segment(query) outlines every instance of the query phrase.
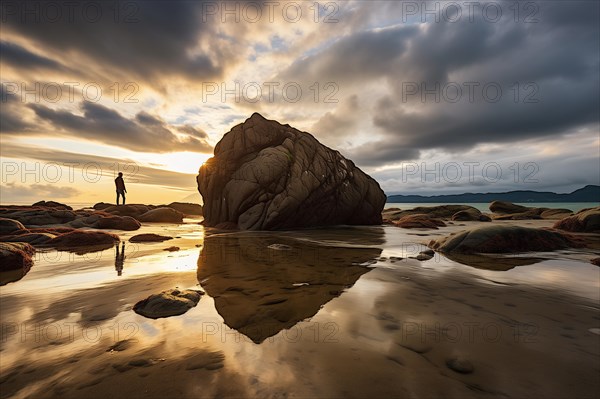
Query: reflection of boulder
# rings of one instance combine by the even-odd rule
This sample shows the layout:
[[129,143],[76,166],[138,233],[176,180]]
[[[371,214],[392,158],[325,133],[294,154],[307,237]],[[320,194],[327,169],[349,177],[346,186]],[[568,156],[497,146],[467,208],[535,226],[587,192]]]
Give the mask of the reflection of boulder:
[[[207,236],[198,262],[198,279],[207,294],[214,298],[216,308],[226,324],[247,336],[257,344],[284,329],[288,329],[300,321],[315,315],[324,304],[341,294],[344,289],[353,285],[361,275],[369,271],[368,262],[380,256],[381,249],[350,246],[342,247],[308,241],[304,239],[267,233],[233,233]],[[355,231],[355,237],[359,239],[359,231]]]
[[503,256],[499,255],[495,256],[478,254],[462,254],[444,253],[443,255],[452,261],[479,269],[499,271],[506,271],[516,267],[530,265],[541,262],[544,258],[514,256],[514,255]]

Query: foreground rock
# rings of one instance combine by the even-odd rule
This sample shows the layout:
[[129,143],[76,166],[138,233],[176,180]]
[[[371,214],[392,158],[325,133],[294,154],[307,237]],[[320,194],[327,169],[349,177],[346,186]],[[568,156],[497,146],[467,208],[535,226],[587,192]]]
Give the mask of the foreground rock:
[[166,206],[182,213],[186,215],[192,215],[197,216],[203,214],[203,208],[201,205],[192,203],[173,202]]
[[386,198],[378,183],[355,166],[353,162],[344,158],[340,153],[322,145],[311,135],[275,121],[270,121],[256,113],[243,123],[232,128],[215,147],[214,156],[201,166],[197,179],[198,189],[204,200],[203,212],[206,226],[214,226],[227,222],[233,223],[241,229],[256,230],[271,230],[340,224],[369,225],[382,223],[381,214]]
[[438,229],[438,227],[445,227],[446,225],[441,219],[431,218],[427,215],[423,214],[406,215],[393,223],[397,226],[404,228],[419,228]]
[[399,220],[404,217],[414,215],[425,215],[430,218],[436,219],[469,220],[478,220],[485,221],[481,212],[476,208],[466,205],[443,205],[441,206],[429,206],[417,207],[412,209],[402,210],[398,208],[393,208],[385,209],[382,214],[384,221],[391,222]]
[[591,233],[600,232],[600,206],[595,208],[583,209],[576,214],[565,218],[555,223],[554,228],[574,232],[582,232]]
[[73,208],[65,204],[60,203],[53,201],[40,201],[33,204],[31,205],[34,207],[38,206],[65,210],[72,210]]
[[139,217],[138,216],[138,220],[142,222],[152,222],[175,223],[182,223],[184,214],[172,208],[162,207],[148,211]]
[[197,290],[185,290],[181,291],[177,289],[173,289],[164,291],[159,294],[154,294],[143,300],[136,303],[133,308],[134,311],[142,316],[154,319],[180,315],[186,312],[197,305],[204,292]]
[[560,219],[570,215],[574,212],[568,209],[540,207],[542,208],[527,207],[503,201],[494,201],[490,204],[489,208],[494,214],[493,218],[496,220],[518,220],[541,219]]
[[35,252],[34,247],[26,243],[0,243],[0,272],[15,270],[23,270],[28,271],[33,263],[32,256]]
[[99,231],[73,230],[73,231],[59,235],[47,242],[47,245],[60,250],[68,250],[75,249],[78,253],[77,249],[80,247],[96,247],[106,249],[112,247],[117,242],[119,242],[119,236],[111,233]]
[[14,232],[25,230],[25,226],[20,222],[16,220],[5,218],[0,218],[0,235],[8,235],[16,233]]
[[160,242],[172,239],[172,237],[159,235],[158,234],[150,233],[146,233],[144,234],[139,234],[134,236],[129,239],[130,242]]
[[24,277],[29,271],[33,264],[33,256],[35,252],[34,247],[26,243],[0,243],[0,286],[17,281]]
[[555,231],[515,226],[507,226],[489,225],[491,226],[480,227],[451,234],[451,235],[437,240],[433,240],[429,243],[429,247],[441,252],[459,254],[488,253],[514,253],[536,251],[550,251],[572,247],[582,247],[581,243],[574,238]]

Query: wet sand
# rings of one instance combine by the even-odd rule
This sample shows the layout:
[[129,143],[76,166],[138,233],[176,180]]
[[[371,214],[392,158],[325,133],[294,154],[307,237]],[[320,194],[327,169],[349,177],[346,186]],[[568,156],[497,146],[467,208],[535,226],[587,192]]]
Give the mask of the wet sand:
[[[429,240],[476,223],[457,223],[438,230],[408,230],[395,227],[355,227],[279,233],[221,233],[204,229],[193,219],[182,225],[146,224],[136,232],[121,234],[122,241],[132,235],[147,232],[181,237],[161,243],[125,245],[125,259],[116,262],[115,248],[83,256],[54,251],[37,254],[34,266],[21,280],[1,286],[0,397],[23,398],[277,397],[444,397],[449,398],[597,397],[600,387],[600,269],[588,262],[599,254],[598,249],[572,250],[504,257],[460,259],[471,267],[437,254],[427,262],[413,259]],[[145,318],[130,310],[136,302],[151,294],[175,287],[206,290],[198,305],[183,315],[155,320]],[[549,221],[494,222],[547,227]],[[171,245],[182,248],[176,252],[162,251]]]

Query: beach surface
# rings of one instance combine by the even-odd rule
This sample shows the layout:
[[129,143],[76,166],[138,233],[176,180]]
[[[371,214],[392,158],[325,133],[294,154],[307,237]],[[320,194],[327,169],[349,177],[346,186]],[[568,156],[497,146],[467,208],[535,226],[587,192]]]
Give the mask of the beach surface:
[[[144,223],[138,231],[118,233],[122,242],[117,247],[83,255],[50,249],[37,251],[32,268],[24,277],[0,287],[1,340],[0,345],[0,397],[9,398],[301,397],[443,397],[450,398],[597,397],[600,387],[600,269],[589,261],[599,256],[600,248],[567,249],[553,252],[467,257],[456,261],[436,252],[430,260],[416,260],[429,241],[481,223],[459,221],[437,229],[405,229],[394,226],[337,227],[289,232],[225,232],[202,227],[199,219],[186,218],[182,224]],[[133,305],[151,295],[173,288],[204,290],[199,304],[182,315],[151,320],[132,311]],[[131,243],[129,237],[145,232],[175,237],[167,242]],[[552,227],[552,220],[505,220],[491,223],[535,227]],[[180,250],[164,251],[176,245]]]

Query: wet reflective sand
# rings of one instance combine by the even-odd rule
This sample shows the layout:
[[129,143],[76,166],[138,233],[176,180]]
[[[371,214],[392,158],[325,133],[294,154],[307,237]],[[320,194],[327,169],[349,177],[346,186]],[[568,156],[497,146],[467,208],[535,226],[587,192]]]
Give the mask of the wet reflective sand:
[[[179,237],[162,243],[124,245],[84,255],[53,251],[37,254],[35,264],[24,277],[0,287],[1,340],[0,345],[0,397],[63,398],[210,397],[595,397],[600,390],[600,268],[585,262],[594,254],[588,251],[569,251],[498,258],[449,259],[438,254],[426,262],[413,259],[432,237],[460,227],[455,225],[435,232],[384,227],[342,228],[280,233],[219,233],[190,222],[181,226],[152,224],[135,233],[150,232]],[[151,294],[174,287],[206,290],[198,305],[183,315],[154,320],[133,313],[132,305]],[[176,252],[162,251],[171,245],[182,248]]]

